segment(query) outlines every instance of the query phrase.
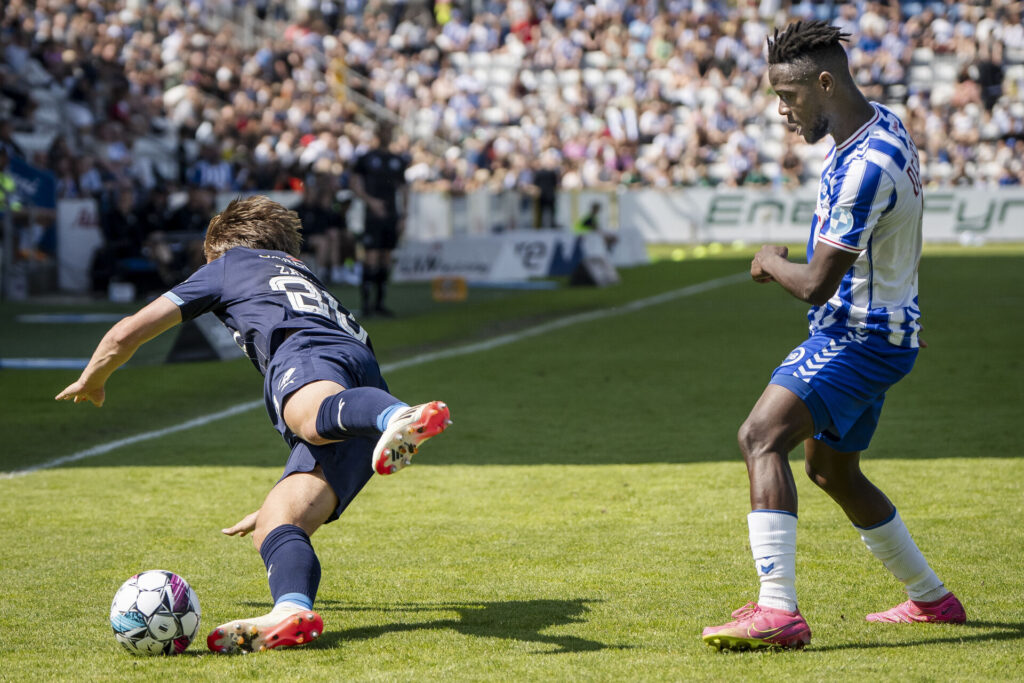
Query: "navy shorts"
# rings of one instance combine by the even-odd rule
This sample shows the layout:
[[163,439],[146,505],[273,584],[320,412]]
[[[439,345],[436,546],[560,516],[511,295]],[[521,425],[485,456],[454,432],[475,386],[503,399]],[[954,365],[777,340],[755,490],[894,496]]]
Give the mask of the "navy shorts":
[[277,348],[265,376],[264,391],[267,410],[273,424],[292,449],[281,479],[297,472],[309,472],[319,465],[340,503],[328,521],[336,520],[372,476],[371,458],[375,442],[359,437],[320,446],[311,445],[298,438],[287,428],[282,415],[282,408],[287,398],[298,389],[314,381],[329,380],[348,388],[367,386],[388,390],[375,357],[368,347],[345,333],[324,329],[302,329],[295,332]]
[[367,216],[364,225],[364,231],[362,237],[363,246],[367,249],[391,251],[396,248],[398,240],[397,217],[387,217],[383,218]]
[[781,365],[772,374],[771,383],[787,388],[803,400],[810,410],[814,421],[815,437],[841,453],[866,450],[878,423],[887,390],[911,371],[919,350],[890,345],[881,335],[844,330],[817,332],[790,353]]

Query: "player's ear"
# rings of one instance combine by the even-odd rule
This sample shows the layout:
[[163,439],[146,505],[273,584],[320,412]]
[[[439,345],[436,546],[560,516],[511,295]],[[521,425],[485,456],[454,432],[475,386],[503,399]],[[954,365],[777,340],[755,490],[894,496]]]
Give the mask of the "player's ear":
[[818,77],[818,85],[825,96],[830,97],[835,93],[835,80],[832,74],[828,71],[822,71]]

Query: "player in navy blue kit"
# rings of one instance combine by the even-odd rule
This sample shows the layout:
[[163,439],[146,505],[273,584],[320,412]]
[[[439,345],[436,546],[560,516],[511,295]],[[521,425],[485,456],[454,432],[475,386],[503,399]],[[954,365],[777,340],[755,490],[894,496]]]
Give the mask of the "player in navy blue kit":
[[260,508],[224,533],[244,535],[250,531],[266,566],[274,607],[269,615],[225,623],[208,636],[208,647],[217,652],[251,651],[301,644],[317,638],[323,630],[322,618],[312,610],[320,579],[320,565],[309,539],[316,529],[338,517],[375,472],[388,475],[406,466],[422,442],[442,432],[450,423],[448,407],[439,400],[411,407],[389,394],[366,332],[297,257],[301,241],[299,216],[263,196],[236,200],[210,221],[204,244],[207,262],[187,280],[111,328],[101,341],[80,378],[55,398],[103,405],[107,378],[144,343],[181,322],[211,311],[224,323],[264,378],[264,394],[270,419],[292,449],[283,474]]
[[878,422],[887,390],[911,370],[921,345],[917,271],[921,253],[923,200],[917,150],[896,114],[866,99],[852,80],[839,28],[818,21],[794,23],[768,41],[769,81],[780,99],[779,112],[807,142],[814,143],[829,134],[836,143],[826,156],[804,265],[788,261],[786,247],[765,244],[751,263],[751,277],[759,283],[774,282],[809,305],[809,339],[792,351],[779,367],[739,431],[738,440],[747,465],[750,487],[749,539],[760,584],[759,598],[733,613],[734,621],[703,630],[703,640],[716,648],[802,647],[810,642],[811,630],[797,608],[795,573],[797,493],[788,461],[789,452],[803,442],[807,476],[839,504],[871,552],[902,582],[910,599],[886,611],[867,615],[871,622],[964,622],[964,608],[933,571],[910,536],[894,505],[860,470],[860,452],[868,447]]

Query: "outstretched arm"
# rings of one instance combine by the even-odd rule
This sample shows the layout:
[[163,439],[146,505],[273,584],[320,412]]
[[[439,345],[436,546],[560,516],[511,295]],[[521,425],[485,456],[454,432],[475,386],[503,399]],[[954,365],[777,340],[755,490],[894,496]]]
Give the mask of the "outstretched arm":
[[792,262],[787,259],[788,251],[786,247],[765,244],[755,256],[751,265],[751,277],[758,282],[777,282],[785,289],[797,298],[814,305],[823,305],[835,294],[843,277],[853,265],[860,253],[840,249],[818,242],[815,246],[813,257],[810,262],[805,264]]
[[76,403],[89,401],[101,407],[105,398],[105,384],[110,375],[130,358],[141,345],[181,322],[182,318],[178,306],[162,295],[136,313],[117,322],[103,337],[78,380],[70,385],[56,396],[56,400],[72,400]]

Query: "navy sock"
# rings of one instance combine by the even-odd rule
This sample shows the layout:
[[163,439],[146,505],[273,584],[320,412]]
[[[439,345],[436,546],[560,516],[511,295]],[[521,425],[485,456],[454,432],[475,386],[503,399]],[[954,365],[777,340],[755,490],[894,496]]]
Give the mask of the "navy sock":
[[273,529],[264,539],[260,549],[260,553],[267,568],[269,587],[275,604],[284,601],[294,602],[308,609],[313,606],[321,576],[321,569],[319,561],[312,547],[309,537],[300,527],[293,525],[282,525]]
[[383,308],[389,274],[389,270],[387,266],[379,266],[376,270],[375,276],[376,294],[377,308]]
[[337,440],[355,436],[362,436],[376,439],[382,432],[379,420],[384,412],[395,406],[406,406],[401,401],[385,391],[371,387],[357,387],[351,389],[347,389],[327,398],[320,404],[316,424],[317,433],[324,438]]
[[377,266],[371,266],[364,264],[360,289],[362,313],[372,310],[371,299],[371,294],[376,277]]

